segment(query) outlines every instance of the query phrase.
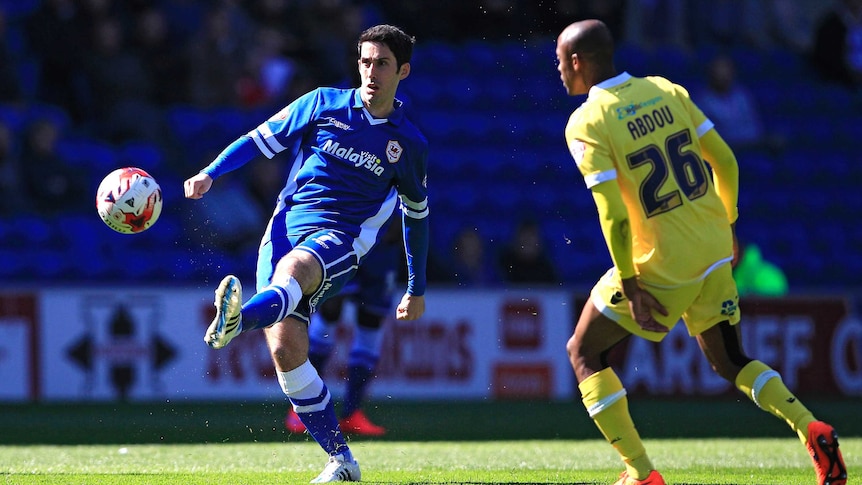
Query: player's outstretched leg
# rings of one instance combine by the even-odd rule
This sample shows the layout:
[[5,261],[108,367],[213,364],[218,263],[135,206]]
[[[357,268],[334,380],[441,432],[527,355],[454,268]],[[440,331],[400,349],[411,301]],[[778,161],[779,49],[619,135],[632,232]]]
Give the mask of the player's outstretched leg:
[[336,455],[330,457],[328,462],[324,469],[311,483],[326,483],[344,481],[361,481],[361,472],[357,460],[348,460],[342,455]]
[[204,340],[211,348],[218,349],[225,347],[231,340],[242,332],[242,317],[241,313],[242,295],[242,288],[239,280],[236,276],[228,275],[221,282],[215,293],[216,316],[205,334]]
[[736,387],[744,393],[760,408],[785,421],[796,433],[805,446],[812,458],[819,485],[845,485],[847,476],[846,468],[838,445],[837,434],[832,426],[817,420],[804,405],[783,383],[780,374],[762,362],[755,360],[750,362],[740,371],[735,380]]
[[837,433],[831,425],[821,421],[816,421],[809,424],[806,446],[813,461],[818,485],[845,485],[847,481],[847,472],[839,446]]

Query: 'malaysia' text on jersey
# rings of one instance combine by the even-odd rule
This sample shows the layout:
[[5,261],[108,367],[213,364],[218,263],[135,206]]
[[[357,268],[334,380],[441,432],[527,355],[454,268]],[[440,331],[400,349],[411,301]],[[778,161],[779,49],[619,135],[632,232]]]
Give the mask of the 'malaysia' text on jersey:
[[332,155],[348,161],[352,163],[357,167],[364,167],[379,177],[383,173],[384,168],[381,164],[381,160],[372,153],[364,151],[359,153],[355,152],[353,147],[342,148],[339,142],[328,139],[320,149]]

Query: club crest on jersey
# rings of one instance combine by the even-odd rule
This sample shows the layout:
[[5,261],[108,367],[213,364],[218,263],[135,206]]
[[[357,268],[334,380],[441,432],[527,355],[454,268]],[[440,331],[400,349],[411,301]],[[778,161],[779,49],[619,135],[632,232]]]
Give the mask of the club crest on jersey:
[[574,140],[570,145],[570,152],[575,161],[576,165],[580,165],[583,158],[586,147],[585,143],[580,140]]
[[379,176],[384,172],[384,168],[381,163],[381,160],[374,154],[366,151],[356,152],[353,147],[342,147],[339,142],[330,139],[325,142],[321,148],[326,153],[350,162],[356,167],[362,167]]
[[399,161],[401,156],[403,152],[403,149],[398,141],[394,140],[389,140],[386,150],[386,153],[389,163],[395,163]]
[[272,122],[276,122],[285,120],[286,119],[289,112],[289,106],[287,106],[272,116],[268,121]]

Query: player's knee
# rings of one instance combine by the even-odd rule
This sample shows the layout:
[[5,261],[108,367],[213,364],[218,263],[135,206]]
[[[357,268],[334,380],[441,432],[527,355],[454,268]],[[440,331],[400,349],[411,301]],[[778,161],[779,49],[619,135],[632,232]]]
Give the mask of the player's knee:
[[573,364],[577,361],[582,359],[582,350],[580,341],[574,335],[566,342],[566,351],[569,359]]

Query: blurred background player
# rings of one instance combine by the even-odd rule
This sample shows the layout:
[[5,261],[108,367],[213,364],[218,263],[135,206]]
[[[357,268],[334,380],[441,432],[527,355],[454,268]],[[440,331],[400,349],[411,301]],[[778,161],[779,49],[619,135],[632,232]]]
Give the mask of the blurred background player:
[[816,418],[783,383],[780,374],[762,362],[746,356],[741,342],[739,296],[731,271],[737,252],[736,230],[739,168],[734,154],[684,88],[658,76],[641,78],[618,72],[613,64],[614,40],[607,26],[597,19],[572,23],[559,34],[556,51],[560,77],[569,96],[588,94],[586,100],[571,115],[565,129],[567,145],[595,201],[598,219],[614,266],[596,282],[566,346],[585,408],[607,441],[617,450],[626,467],[616,485],[664,485],[664,481],[648,456],[628,410],[625,387],[607,360],[608,352],[632,334],[658,343],[681,318],[716,373],[736,386],[760,408],[785,421],[802,441],[812,458],[819,485],[845,485],[847,475],[834,427]]
[[[337,344],[336,337],[339,323],[343,322],[346,303],[351,302],[355,308],[355,323],[352,329],[352,342],[348,357],[345,394],[340,413],[340,425],[343,432],[366,436],[383,436],[387,429],[371,422],[361,407],[375,373],[381,350],[382,325],[392,309],[399,264],[402,260],[400,225],[392,222],[376,248],[368,255],[354,277],[336,298],[326,301],[312,317],[309,327],[309,361],[323,375]],[[291,433],[304,433],[306,428],[293,409],[289,407],[285,419],[285,426]]]

